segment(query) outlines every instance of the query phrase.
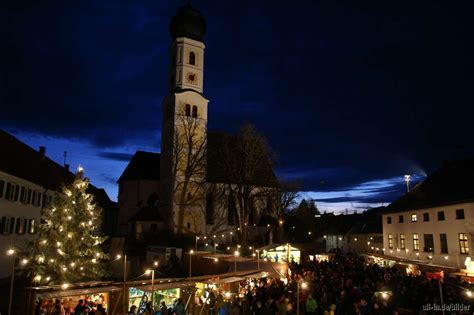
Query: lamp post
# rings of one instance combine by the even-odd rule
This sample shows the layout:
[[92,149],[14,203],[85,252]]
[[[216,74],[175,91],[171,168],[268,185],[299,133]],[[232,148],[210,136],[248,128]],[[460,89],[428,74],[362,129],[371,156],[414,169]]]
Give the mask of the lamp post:
[[257,269],[260,270],[260,250],[257,249],[256,251],[257,255]]
[[[123,286],[122,303],[123,311],[126,312],[127,312],[126,293],[126,280],[127,262],[127,255],[125,254],[124,253],[123,258],[124,265],[123,268]],[[123,257],[119,253],[116,257],[118,261],[119,260]]]
[[14,249],[10,249],[6,251],[8,256],[13,256],[13,259],[11,273],[11,279],[9,295],[8,314],[9,315],[11,315],[12,304],[13,292],[14,280],[14,276],[16,261],[16,256],[14,256],[16,252],[15,251]]
[[407,192],[411,191],[410,190],[410,186],[409,186],[411,179],[411,175],[404,175],[404,180],[406,183],[407,188]]
[[195,241],[195,248],[196,252],[198,248],[198,240],[200,239],[199,236],[196,236]]
[[235,251],[234,254],[234,273],[236,273],[237,269],[237,258],[239,255],[240,254],[239,251]]
[[218,244],[216,243],[214,243],[214,246],[215,254],[217,254],[217,248]]
[[308,284],[301,279],[297,281],[297,310],[296,314],[299,315],[300,313],[300,285],[302,289],[306,289]]
[[194,252],[193,250],[190,250],[189,255],[189,277],[193,276],[192,275],[192,256]]

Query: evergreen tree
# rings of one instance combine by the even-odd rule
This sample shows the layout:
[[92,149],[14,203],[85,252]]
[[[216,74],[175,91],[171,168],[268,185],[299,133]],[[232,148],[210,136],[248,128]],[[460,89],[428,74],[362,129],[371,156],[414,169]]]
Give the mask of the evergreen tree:
[[36,283],[70,283],[88,280],[97,280],[106,274],[104,260],[108,257],[102,252],[101,245],[105,239],[97,234],[101,224],[101,217],[102,209],[93,203],[93,196],[86,192],[90,181],[83,177],[83,171],[80,166],[73,183],[63,188],[62,193],[58,193],[53,202],[43,209],[39,230],[40,234],[38,239],[32,242],[29,247],[30,265],[31,276]]

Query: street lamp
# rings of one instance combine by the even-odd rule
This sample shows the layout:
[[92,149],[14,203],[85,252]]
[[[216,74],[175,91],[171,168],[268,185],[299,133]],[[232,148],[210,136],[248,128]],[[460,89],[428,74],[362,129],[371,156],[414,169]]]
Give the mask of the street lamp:
[[234,270],[235,274],[237,270],[237,258],[240,254],[239,251],[235,251],[234,254]]
[[195,248],[196,252],[198,248],[198,240],[200,239],[199,236],[196,236],[195,241]]
[[302,289],[306,289],[308,288],[308,284],[301,279],[297,281],[297,310],[296,314],[299,315],[300,313],[300,286],[301,288]]
[[8,315],[11,315],[12,303],[13,294],[14,276],[15,269],[16,257],[14,256],[16,252],[14,249],[8,249],[6,254],[9,256],[13,256],[13,259],[11,273],[11,279],[9,296],[8,313]]
[[411,191],[410,190],[410,186],[409,186],[411,179],[411,175],[407,175],[409,174],[405,175],[404,176],[404,180],[406,183],[407,188],[407,192]]
[[[122,299],[122,303],[123,311],[125,312],[127,311],[126,294],[125,295],[126,289],[126,285],[127,277],[126,279],[127,271],[127,256],[125,253],[123,256],[123,286]],[[122,257],[121,253],[116,255],[116,260],[120,260]]]
[[[155,273],[155,269],[153,268],[151,269],[147,269],[145,273],[148,275],[152,274],[151,275],[151,306],[153,310],[154,308],[154,285]],[[156,260],[153,264],[154,267],[156,267],[158,266],[158,262]]]
[[260,250],[257,250],[257,267],[260,271]]
[[193,276],[192,275],[192,256],[194,252],[195,251],[191,250],[189,252],[189,277]]

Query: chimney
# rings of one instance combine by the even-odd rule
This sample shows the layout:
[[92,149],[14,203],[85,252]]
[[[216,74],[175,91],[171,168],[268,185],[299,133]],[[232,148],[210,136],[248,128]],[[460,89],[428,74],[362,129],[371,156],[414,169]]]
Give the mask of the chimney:
[[45,156],[46,147],[44,146],[40,146],[39,149],[39,153],[42,159],[44,160]]
[[65,170],[69,172],[69,169],[70,165],[68,164],[64,164],[64,166]]

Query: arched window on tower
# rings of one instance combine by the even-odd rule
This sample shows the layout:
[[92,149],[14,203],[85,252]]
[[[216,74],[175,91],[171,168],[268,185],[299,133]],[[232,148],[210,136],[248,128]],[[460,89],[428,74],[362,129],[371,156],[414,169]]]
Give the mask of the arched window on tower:
[[185,113],[186,116],[190,116],[191,114],[191,106],[190,104],[186,104]]
[[195,54],[194,52],[190,52],[189,55],[189,64],[191,65],[195,65],[196,57],[195,59]]
[[192,111],[192,117],[197,118],[198,114],[198,110],[197,106],[193,106]]

